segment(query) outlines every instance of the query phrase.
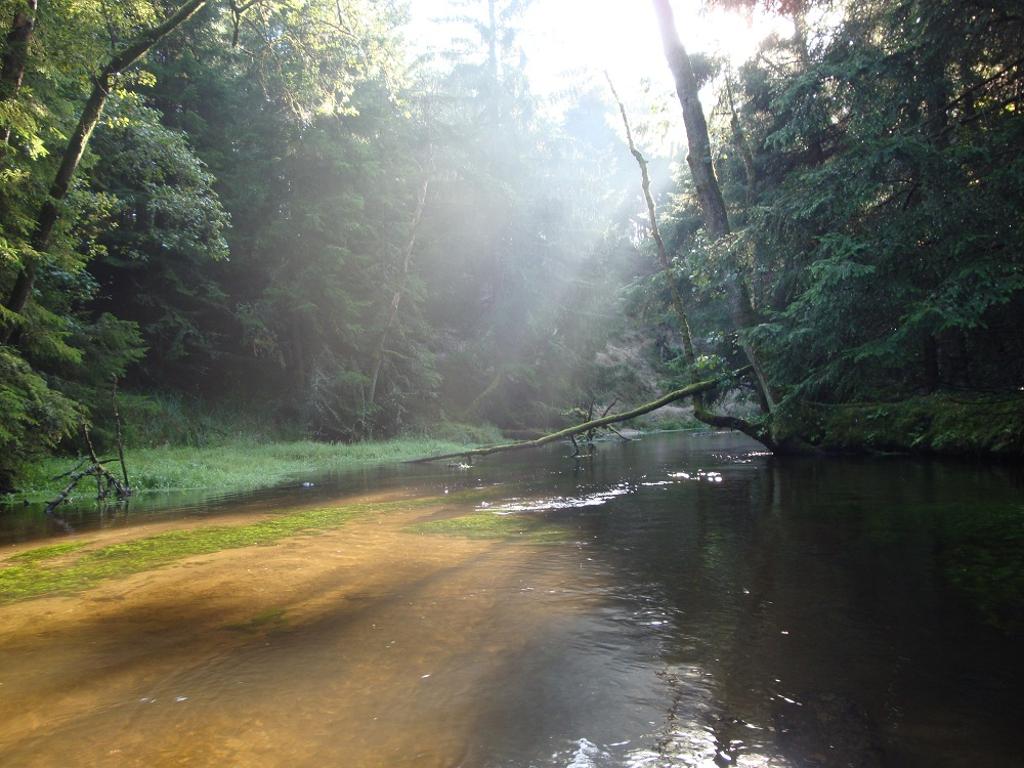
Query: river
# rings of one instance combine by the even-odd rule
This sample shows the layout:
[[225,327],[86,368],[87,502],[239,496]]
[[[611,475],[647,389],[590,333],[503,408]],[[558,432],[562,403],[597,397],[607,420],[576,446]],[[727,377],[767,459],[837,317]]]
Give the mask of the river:
[[[1024,481],[1018,467],[905,459],[775,459],[741,436],[664,434],[627,443],[603,442],[594,458],[574,462],[563,446],[482,461],[471,469],[405,465],[364,470],[236,498],[144,507],[123,515],[71,514],[76,533],[64,535],[31,511],[6,524],[0,567],[26,548],[57,542],[81,543],[86,550],[168,532],[246,524],[306,510],[363,504],[370,510],[337,527],[179,559],[133,574],[98,580],[79,593],[0,602],[0,766],[424,766],[576,768],[694,766],[1024,766],[1021,714]],[[462,529],[446,522],[467,515],[482,523]]]

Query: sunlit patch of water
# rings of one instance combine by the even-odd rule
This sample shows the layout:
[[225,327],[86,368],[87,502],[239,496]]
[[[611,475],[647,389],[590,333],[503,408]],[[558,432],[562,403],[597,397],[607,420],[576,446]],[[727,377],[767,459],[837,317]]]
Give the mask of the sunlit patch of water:
[[[585,738],[581,738],[577,743],[575,750],[572,754],[569,762],[564,764],[566,768],[597,768],[601,766],[608,765],[607,761],[611,759],[610,753],[602,749],[592,742]],[[561,764],[562,756],[557,753],[553,756],[557,764]]]
[[757,459],[773,455],[768,451],[758,451],[747,451],[740,453],[718,453],[712,454],[715,459],[732,464],[753,464]]
[[721,473],[699,469],[689,472],[685,471],[673,472],[667,475],[675,480],[683,480],[702,481],[716,483],[724,482]]
[[621,483],[603,491],[575,496],[557,496],[528,500],[517,497],[513,497],[499,504],[493,506],[488,502],[483,502],[476,508],[481,511],[490,511],[498,515],[506,515],[515,513],[548,511],[596,506],[600,506],[617,497],[626,495],[634,492],[635,487],[628,483]]

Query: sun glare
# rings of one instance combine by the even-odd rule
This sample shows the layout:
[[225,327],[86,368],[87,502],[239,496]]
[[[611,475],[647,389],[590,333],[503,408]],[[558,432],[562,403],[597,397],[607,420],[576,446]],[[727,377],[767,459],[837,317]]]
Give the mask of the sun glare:
[[[670,81],[663,63],[656,20],[651,3],[637,0],[534,0],[522,21],[518,44],[522,50],[532,85],[540,92],[555,93],[565,88],[567,78],[585,73],[598,76],[606,69],[628,89],[630,84],[655,77]],[[723,56],[735,67],[754,53],[759,42],[772,33],[791,34],[791,23],[786,19],[757,12],[748,14],[717,9],[709,10],[696,0],[674,3],[674,11],[681,38],[690,52]],[[452,17],[454,11],[448,0],[413,0],[410,5],[412,33],[410,39],[416,49],[442,49],[451,37],[453,30],[440,20]]]
[[[651,2],[589,2],[585,0],[538,0],[531,7],[526,19],[527,31],[523,41],[531,81],[541,90],[556,91],[567,73],[584,71],[599,74],[606,68],[627,90],[638,86],[640,81],[654,77],[669,85],[671,81],[663,61],[657,24]],[[754,53],[759,42],[773,32],[785,32],[789,25],[785,20],[760,14],[747,15],[719,10],[702,10],[699,2],[676,2],[674,8],[680,36],[690,52],[723,56],[735,67]]]
[[[550,99],[554,105],[570,102],[574,93],[589,87],[605,88],[603,73],[607,70],[631,113],[642,117],[673,91],[672,77],[665,66],[653,4],[644,0],[534,0],[522,20],[517,41],[533,91]],[[731,66],[737,67],[756,52],[758,44],[771,33],[792,34],[790,21],[758,12],[749,14],[707,9],[697,0],[673,4],[679,34],[690,52],[724,57]],[[453,14],[448,0],[412,0],[411,40],[416,50],[442,50],[454,34],[451,26],[439,21]],[[664,118],[674,126],[668,133],[680,137],[681,116],[673,113]],[[672,146],[649,146],[656,154],[672,154]],[[708,100],[714,100],[714,93],[707,93]]]

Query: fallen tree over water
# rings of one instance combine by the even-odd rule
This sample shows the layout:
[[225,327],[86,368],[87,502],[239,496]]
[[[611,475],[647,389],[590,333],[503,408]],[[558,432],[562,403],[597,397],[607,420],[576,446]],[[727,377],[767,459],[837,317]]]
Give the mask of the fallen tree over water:
[[749,366],[734,371],[731,375],[694,383],[682,388],[670,392],[658,399],[644,404],[625,412],[609,415],[552,433],[547,434],[535,439],[446,454],[432,456],[411,460],[405,463],[423,463],[447,459],[464,458],[541,447],[558,440],[571,438],[576,435],[635,418],[656,410],[679,400],[688,398],[715,389],[729,379],[749,373]]

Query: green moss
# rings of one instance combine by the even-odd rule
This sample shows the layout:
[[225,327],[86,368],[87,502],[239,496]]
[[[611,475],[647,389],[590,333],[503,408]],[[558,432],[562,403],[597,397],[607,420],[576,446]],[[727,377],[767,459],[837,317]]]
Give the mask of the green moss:
[[408,532],[420,534],[442,534],[477,539],[514,539],[537,543],[563,542],[570,539],[570,532],[564,527],[553,524],[538,515],[498,515],[488,512],[478,512],[470,515],[428,521],[407,527]]
[[8,560],[25,563],[37,563],[66,555],[76,551],[86,546],[90,542],[84,541],[79,542],[71,542],[41,547],[30,550],[11,556]]
[[957,396],[950,394],[934,394],[891,403],[823,404],[802,403],[791,406],[775,419],[776,434],[780,436],[796,435],[813,444],[830,451],[866,451],[934,453],[964,455],[991,454],[1013,456],[1024,455],[1024,397]]
[[168,532],[85,551],[69,562],[51,563],[58,554],[67,554],[84,545],[57,545],[28,551],[8,559],[6,567],[0,566],[0,603],[50,594],[80,591],[106,579],[129,575],[160,567],[185,558],[229,549],[272,544],[291,536],[314,533],[339,526],[358,516],[438,503],[438,498],[427,497],[416,500],[355,504],[308,510],[238,526],[218,526]]

